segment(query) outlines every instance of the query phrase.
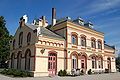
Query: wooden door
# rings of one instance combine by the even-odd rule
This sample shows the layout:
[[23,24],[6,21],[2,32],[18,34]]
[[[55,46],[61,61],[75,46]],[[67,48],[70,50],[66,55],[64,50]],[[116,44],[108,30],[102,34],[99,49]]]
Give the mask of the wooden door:
[[54,54],[49,54],[48,61],[48,66],[49,76],[53,76],[56,75],[56,66],[57,68],[56,63],[57,65],[56,60],[56,55]]

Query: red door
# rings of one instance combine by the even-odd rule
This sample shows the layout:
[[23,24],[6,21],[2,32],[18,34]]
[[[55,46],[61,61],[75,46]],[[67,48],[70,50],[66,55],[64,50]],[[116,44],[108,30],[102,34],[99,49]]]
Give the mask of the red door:
[[56,54],[49,54],[48,61],[48,66],[49,76],[53,76],[56,75]]

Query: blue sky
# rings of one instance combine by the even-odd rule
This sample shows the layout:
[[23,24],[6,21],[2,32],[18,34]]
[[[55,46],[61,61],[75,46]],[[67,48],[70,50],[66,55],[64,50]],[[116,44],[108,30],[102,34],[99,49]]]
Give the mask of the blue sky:
[[108,44],[113,45],[114,45],[118,48],[116,49],[120,49],[120,0],[1,0],[0,3],[0,15],[4,16],[6,20],[8,30],[9,30],[12,35],[14,34],[18,26],[19,20],[19,18],[25,14],[27,14],[29,18],[29,23],[31,23],[34,18],[38,18],[43,15],[48,19],[48,20],[50,24],[51,16],[51,8],[54,7],[56,8],[57,12],[57,18],[61,18],[66,16],[70,16],[73,19],[77,18],[78,16],[82,17],[85,21],[90,21],[94,24],[94,28],[100,31],[105,33],[105,40]]

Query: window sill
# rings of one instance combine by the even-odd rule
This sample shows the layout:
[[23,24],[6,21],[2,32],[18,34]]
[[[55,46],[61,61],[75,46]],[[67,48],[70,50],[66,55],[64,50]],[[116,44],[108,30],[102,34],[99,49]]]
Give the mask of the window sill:
[[81,46],[81,49],[86,49],[86,47],[85,46]]
[[79,48],[77,46],[79,45],[73,45],[72,43],[72,48]]
[[102,49],[98,49],[98,52],[102,52]]
[[20,48],[23,46],[19,45],[19,49]]
[[96,48],[92,48],[91,47],[92,51],[96,51]]
[[30,43],[27,43],[27,45],[30,45]]

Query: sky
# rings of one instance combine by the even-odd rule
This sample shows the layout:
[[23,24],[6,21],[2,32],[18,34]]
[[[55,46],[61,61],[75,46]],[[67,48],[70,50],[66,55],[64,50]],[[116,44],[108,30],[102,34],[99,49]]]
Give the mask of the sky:
[[[120,50],[120,0],[1,0],[0,3],[0,15],[5,17],[6,23],[6,25],[11,35],[14,35],[15,32],[18,27],[19,23],[19,21],[20,17],[26,14],[28,17],[28,22],[30,23],[34,20],[32,19],[38,18],[42,16],[46,16],[46,17],[49,22],[50,25],[51,21],[51,9],[52,7],[56,8],[57,14],[57,19],[62,18],[68,16],[72,18],[70,19],[77,19],[75,18],[80,17],[83,19],[87,22],[89,21],[93,23],[94,24],[94,28],[99,31],[103,32],[105,35],[105,40],[107,44],[111,45],[115,45],[117,50]],[[118,54],[120,51],[117,51]]]

